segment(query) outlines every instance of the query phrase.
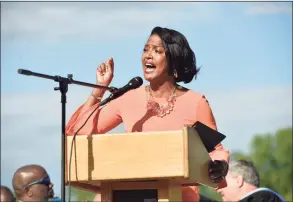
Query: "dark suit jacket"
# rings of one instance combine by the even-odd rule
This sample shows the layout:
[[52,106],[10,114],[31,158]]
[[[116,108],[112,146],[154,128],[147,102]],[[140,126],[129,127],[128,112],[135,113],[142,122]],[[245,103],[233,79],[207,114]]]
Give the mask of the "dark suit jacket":
[[285,202],[285,200],[277,193],[272,190],[271,190],[267,188],[259,188],[255,190],[250,194],[246,196],[238,202]]

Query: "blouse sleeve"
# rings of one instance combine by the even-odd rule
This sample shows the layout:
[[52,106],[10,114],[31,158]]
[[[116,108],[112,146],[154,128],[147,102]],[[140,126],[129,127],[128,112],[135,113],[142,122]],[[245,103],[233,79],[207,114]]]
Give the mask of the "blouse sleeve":
[[[216,122],[209,104],[206,98],[203,96],[200,100],[198,104],[196,114],[197,112],[197,121],[199,121],[202,123],[215,130],[217,130]],[[225,160],[228,164],[229,162],[229,151],[223,148],[222,144],[218,144],[213,151],[209,153],[212,160]]]
[[121,114],[118,105],[119,107],[120,98],[112,101],[100,109],[100,102],[90,107],[86,108],[82,107],[85,105],[80,106],[74,113],[71,117],[66,127],[66,135],[74,135],[81,126],[87,121],[86,125],[78,132],[78,135],[102,134],[106,133],[117,126],[122,122]]

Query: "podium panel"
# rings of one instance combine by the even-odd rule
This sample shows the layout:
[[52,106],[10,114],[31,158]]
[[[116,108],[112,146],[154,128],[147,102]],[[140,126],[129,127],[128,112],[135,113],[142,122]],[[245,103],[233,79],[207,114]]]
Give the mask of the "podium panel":
[[72,182],[81,182],[93,184],[98,184],[118,181],[122,183],[126,181],[159,180],[172,180],[172,182],[183,185],[188,185],[201,184],[212,187],[216,187],[219,185],[212,183],[208,175],[208,163],[211,159],[196,130],[191,127],[185,127],[181,130],[154,132],[142,132],[118,134],[109,134],[85,136],[76,136],[73,149],[70,174],[69,170],[70,147],[73,136],[67,136],[66,169],[66,181],[69,175]]

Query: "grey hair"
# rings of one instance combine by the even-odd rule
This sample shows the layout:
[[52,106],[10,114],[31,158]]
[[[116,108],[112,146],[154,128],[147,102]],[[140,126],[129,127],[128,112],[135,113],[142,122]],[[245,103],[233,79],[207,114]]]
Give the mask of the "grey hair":
[[259,187],[260,183],[259,174],[256,168],[253,163],[253,162],[245,160],[238,160],[236,161],[231,161],[229,165],[229,171],[231,175],[231,176],[235,177],[240,175],[241,176],[242,176],[244,181],[249,184]]

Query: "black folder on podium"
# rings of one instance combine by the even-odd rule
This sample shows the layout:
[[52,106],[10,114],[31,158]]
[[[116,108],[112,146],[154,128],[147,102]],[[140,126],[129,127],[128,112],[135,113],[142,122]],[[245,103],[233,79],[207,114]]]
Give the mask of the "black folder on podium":
[[193,124],[195,125],[191,126],[196,130],[202,141],[204,145],[208,152],[212,152],[214,150],[215,146],[222,142],[226,137],[226,136],[219,132],[198,121]]

